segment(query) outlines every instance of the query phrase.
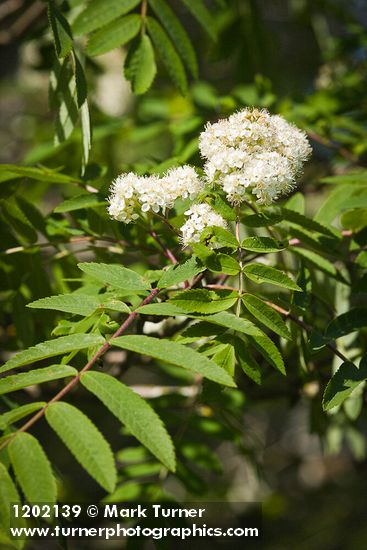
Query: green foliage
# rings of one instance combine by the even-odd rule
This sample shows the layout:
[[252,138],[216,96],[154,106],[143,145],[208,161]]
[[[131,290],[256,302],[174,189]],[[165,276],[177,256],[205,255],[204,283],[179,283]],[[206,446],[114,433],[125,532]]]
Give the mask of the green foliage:
[[286,247],[280,243],[271,238],[267,237],[250,237],[242,240],[241,247],[245,250],[260,253],[271,253],[278,252]]
[[154,358],[192,371],[209,379],[227,386],[234,386],[235,384],[233,380],[229,375],[210,360],[195,351],[176,342],[166,341],[146,336],[138,335],[132,335],[130,336],[123,336],[119,337],[114,340],[114,345],[144,355],[148,355]]
[[81,380],[82,384],[100,400],[128,429],[141,443],[145,446],[171,471],[175,471],[175,453],[172,441],[165,428],[161,420],[149,404],[127,386],[119,382],[111,376],[96,372],[90,372],[82,375]]
[[151,87],[157,72],[154,50],[149,36],[144,35],[137,41],[137,45],[130,50],[126,61],[125,70],[125,76],[131,83],[133,92],[138,95],[143,94]]
[[201,264],[195,256],[190,257],[185,263],[171,266],[165,272],[159,280],[157,284],[157,288],[165,288],[176,285],[181,282],[192,279],[196,275],[204,271],[205,271],[205,266],[201,265]]
[[207,32],[211,38],[215,40],[217,38],[217,34],[214,21],[212,18],[210,13],[204,4],[203,0],[181,0],[192,14]]
[[90,56],[95,56],[100,55],[125,44],[134,38],[139,32],[141,25],[141,18],[136,14],[132,14],[113,21],[113,22],[94,33],[90,38],[85,52]]
[[351,362],[342,364],[330,380],[325,389],[323,400],[323,406],[324,410],[328,410],[340,405],[346,400],[359,385],[367,379],[367,362],[365,357],[360,362],[359,369]]
[[113,455],[110,446],[101,433],[88,417],[77,408],[67,403],[58,402],[50,404],[46,411],[46,420],[81,465],[106,491],[111,492],[115,489],[117,475]]
[[57,497],[56,482],[48,459],[43,449],[36,438],[27,433],[18,433],[11,441],[8,448],[10,460],[17,480],[26,498],[29,503],[43,503],[51,504],[55,502]]
[[67,365],[52,365],[52,366],[34,370],[6,377],[0,379],[0,395],[21,389],[33,385],[76,375],[77,370]]
[[5,372],[9,370],[23,366],[27,364],[70,352],[78,351],[84,349],[104,343],[104,338],[96,334],[78,334],[65,336],[41,343],[26,350],[20,352],[12,358],[7,361],[0,369],[0,372]]
[[19,406],[1,415],[0,416],[0,429],[5,430],[8,426],[37,411],[43,408],[46,404],[46,402],[34,402],[28,404]]
[[140,293],[150,288],[149,282],[147,282],[135,272],[131,270],[118,265],[114,265],[90,263],[81,263],[77,265],[81,270],[89,276],[105,284],[121,290],[127,293]]
[[[4,465],[0,463],[0,484],[1,488],[0,497],[0,525],[2,529],[2,533],[9,533],[10,524],[16,527],[25,527],[25,522],[23,518],[18,518],[15,522],[11,515],[11,505],[20,504],[21,500],[19,494],[15,485],[7,470]],[[15,541],[7,537],[6,538],[6,543],[11,547],[22,548],[25,542],[24,537]]]
[[259,284],[263,283],[267,283],[275,285],[292,290],[301,291],[301,288],[291,279],[283,272],[273,267],[260,264],[256,263],[250,263],[245,266],[243,270],[244,274],[250,279],[255,282]]
[[166,33],[159,23],[155,19],[148,17],[147,20],[147,28],[156,49],[171,78],[183,95],[187,94],[187,81],[185,71],[182,62],[173,45]]
[[86,294],[76,294],[67,294],[48,297],[37,300],[26,305],[27,307],[37,309],[47,309],[71,313],[75,315],[88,316],[97,310],[109,309],[129,313],[130,310],[126,304],[107,297],[107,301],[104,295],[99,295],[95,296]]
[[267,327],[280,336],[287,339],[293,339],[285,323],[279,314],[265,302],[254,295],[246,294],[241,298],[244,304],[251,314]]
[[150,0],[149,5],[153,10],[155,14],[159,19],[165,28],[183,61],[194,78],[198,78],[198,65],[195,51],[191,43],[190,39],[185,30],[169,5],[163,0]]
[[214,313],[229,309],[231,307],[237,302],[237,295],[233,292],[224,290],[222,291],[211,291],[204,289],[194,289],[178,293],[175,297],[171,299],[171,302],[183,310],[188,312],[203,313],[207,314]]
[[57,55],[62,58],[66,56],[71,52],[73,44],[73,40],[68,22],[63,16],[56,8],[54,2],[48,2],[48,12],[51,28],[53,33],[54,41],[55,46]]
[[105,25],[116,18],[126,14],[127,13],[139,4],[140,0],[95,0],[92,2],[88,3],[87,7],[80,13],[72,25],[73,31],[76,35],[80,35],[91,32]]

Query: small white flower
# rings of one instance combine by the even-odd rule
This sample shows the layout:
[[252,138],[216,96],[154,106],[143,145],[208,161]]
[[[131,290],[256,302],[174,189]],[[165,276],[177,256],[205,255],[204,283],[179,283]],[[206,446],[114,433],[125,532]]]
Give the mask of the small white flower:
[[115,179],[111,187],[111,194],[109,198],[109,206],[108,211],[111,217],[123,222],[128,223],[138,218],[138,211],[146,212],[151,211],[157,213],[173,207],[175,202],[179,198],[188,198],[193,199],[204,189],[204,182],[198,175],[194,168],[186,165],[178,168],[174,168],[168,171],[163,177],[153,176],[139,176],[131,172],[127,174],[122,174]]
[[227,227],[225,220],[207,204],[200,204],[192,205],[190,209],[185,212],[185,215],[190,217],[180,229],[182,235],[180,240],[185,247],[200,240],[201,235],[205,228],[213,226],[217,226],[225,228]]
[[278,115],[270,115],[266,110],[250,109],[244,109],[217,123],[207,125],[205,130],[200,136],[199,147],[202,155],[206,160],[204,168],[208,180],[212,183],[216,183],[223,187],[229,201],[234,203],[243,201],[248,192],[255,194],[260,202],[267,203],[288,192],[296,186],[296,178],[310,154],[311,149],[305,133]]

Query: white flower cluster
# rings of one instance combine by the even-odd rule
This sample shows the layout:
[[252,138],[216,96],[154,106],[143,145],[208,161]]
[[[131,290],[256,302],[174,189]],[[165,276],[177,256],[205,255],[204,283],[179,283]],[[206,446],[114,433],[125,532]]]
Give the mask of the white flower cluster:
[[139,176],[132,172],[126,174],[122,174],[115,179],[112,185],[108,211],[111,217],[123,222],[128,223],[135,220],[139,217],[138,211],[146,212],[151,210],[156,213],[163,211],[167,208],[172,208],[175,201],[179,198],[185,199],[188,198],[193,199],[204,189],[204,182],[199,177],[194,168],[187,165],[180,167],[171,169],[162,177],[154,176]]
[[190,209],[185,212],[185,215],[190,217],[180,229],[182,234],[181,239],[183,245],[187,246],[192,243],[199,242],[201,235],[205,228],[213,226],[217,226],[225,228],[227,227],[226,221],[207,204],[200,204],[192,205]]
[[[310,154],[311,149],[305,133],[278,115],[270,115],[266,110],[244,109],[217,123],[207,125],[205,131],[201,133],[199,144],[201,153],[205,160],[204,168],[207,182],[221,186],[231,204],[238,204],[245,200],[247,193],[255,194],[260,203],[270,203],[280,196],[290,191],[296,184],[296,178]],[[178,198],[193,200],[204,190],[205,182],[192,167],[186,165],[168,171],[163,177],[153,176],[139,176],[131,172],[118,176],[112,185],[108,211],[112,218],[128,223],[137,219],[140,212],[159,212],[172,207]],[[181,228],[182,242],[185,246],[191,243],[199,241],[202,232],[206,227],[215,226],[226,227],[226,221],[206,203],[193,205],[185,214],[190,217]]]
[[257,196],[259,202],[270,203],[279,196],[288,192],[295,186],[296,177],[300,172],[304,163],[312,152],[305,133],[278,115],[270,115],[266,110],[250,109],[244,109],[219,122],[208,125],[200,137],[199,145],[202,156],[206,159],[204,167],[207,178],[211,183],[216,183],[222,186],[230,202],[239,203],[245,199],[246,193],[251,192]]

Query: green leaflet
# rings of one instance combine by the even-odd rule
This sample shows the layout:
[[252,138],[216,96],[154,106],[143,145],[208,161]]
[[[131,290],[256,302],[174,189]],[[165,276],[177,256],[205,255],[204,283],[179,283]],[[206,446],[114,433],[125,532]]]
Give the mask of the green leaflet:
[[84,294],[66,294],[64,295],[57,295],[39,299],[27,305],[27,307],[37,309],[47,309],[65,312],[84,316],[88,316],[94,312],[100,306],[100,300],[95,296]]
[[233,345],[229,344],[225,344],[224,347],[213,355],[212,360],[231,375],[233,378],[235,370],[235,351]]
[[0,379],[0,395],[21,389],[29,386],[76,375],[78,371],[72,367],[65,365],[51,365],[53,366],[38,369],[6,377]]
[[132,90],[135,94],[140,95],[145,93],[149,89],[153,82],[157,72],[154,50],[149,36],[145,34],[146,35],[141,36],[138,41],[134,41],[130,46],[129,52],[125,62],[125,67],[124,69],[125,77],[131,82]]
[[256,214],[252,214],[241,217],[241,223],[249,227],[266,227],[277,224],[283,220],[283,216],[281,212],[279,207],[272,207],[271,209],[269,208],[264,212],[260,212]]
[[12,174],[17,177],[24,177],[36,180],[45,182],[49,184],[54,183],[65,184],[76,183],[80,181],[77,177],[68,176],[64,174],[60,174],[53,170],[48,168],[43,168],[25,167],[16,165],[8,164],[0,164],[0,174],[4,172],[8,172]]
[[120,265],[97,263],[89,262],[91,263],[79,263],[78,266],[83,272],[90,276],[107,285],[133,293],[139,293],[150,289],[150,284],[145,281],[142,277],[135,272]]
[[44,407],[46,404],[46,402],[34,402],[28,404],[19,406],[11,410],[0,415],[0,429],[5,430],[8,426],[37,411]]
[[339,279],[343,279],[340,274],[332,263],[321,255],[315,252],[302,248],[295,247],[294,247],[291,252],[299,256],[311,264],[318,269],[330,275]]
[[111,50],[121,46],[127,43],[138,34],[141,27],[141,17],[137,14],[132,14],[115,20],[97,31],[90,36],[86,49],[86,53],[90,56],[96,56],[101,55]]
[[51,340],[40,343],[35,346],[22,351],[18,353],[10,359],[0,368],[0,372],[5,372],[11,369],[16,368],[31,363],[47,358],[59,355],[63,355],[70,352],[92,347],[99,345],[103,345],[105,341],[102,336],[95,334],[71,334],[73,335],[64,336]]
[[231,256],[223,253],[215,253],[217,254],[212,254],[204,261],[209,270],[216,273],[221,273],[234,276],[240,272],[240,266],[237,260]]
[[320,233],[335,238],[335,234],[328,228],[324,225],[319,222],[301,214],[295,211],[286,208],[282,208],[281,211],[283,219],[294,224],[299,226],[304,229],[306,229]]
[[253,316],[270,329],[281,337],[291,340],[292,338],[287,326],[279,314],[273,308],[257,297],[246,293],[242,298],[243,303]]
[[188,312],[203,313],[208,313],[206,314],[214,313],[228,309],[234,305],[238,298],[237,294],[231,291],[218,291],[216,292],[203,289],[192,289],[194,290],[189,290],[178,293],[175,297],[170,300],[171,303]]
[[279,252],[280,250],[284,250],[285,247],[286,246],[272,238],[268,237],[260,237],[249,237],[243,240],[241,244],[241,248],[250,251],[258,253],[270,253]]
[[359,232],[367,226],[367,208],[354,208],[356,209],[351,209],[344,212],[341,217],[341,223],[343,227],[351,230],[354,232]]
[[37,439],[28,433],[20,432],[10,442],[8,446],[9,455],[16,478],[29,503],[33,503],[38,504],[43,502],[48,504],[52,504],[56,502],[57,492],[55,479],[52,472],[51,466],[45,453]]
[[[53,68],[50,75],[49,98],[50,106],[56,110],[55,131],[54,141],[56,145],[63,143],[70,137],[79,118],[79,110],[77,84],[72,65],[70,60],[70,56],[61,60],[55,59]],[[75,62],[76,64],[76,56],[74,55]]]
[[161,420],[152,407],[142,398],[127,386],[122,383],[111,376],[98,372],[89,372],[81,375],[81,383],[101,401],[128,429],[142,444],[146,447],[171,471],[175,471],[175,454],[172,441]]
[[260,367],[247,348],[248,347],[247,343],[241,338],[235,338],[235,344],[234,342],[236,357],[241,368],[248,377],[253,380],[256,384],[260,385],[262,381],[262,373]]
[[71,313],[75,315],[89,316],[98,309],[109,309],[129,313],[130,311],[129,307],[123,302],[115,300],[103,295],[91,295],[79,293],[74,293],[70,294],[58,295],[39,299],[27,305],[27,307],[37,309],[47,309]]
[[170,39],[160,24],[154,19],[150,17],[147,17],[147,28],[155,47],[158,52],[161,59],[166,68],[169,75],[174,83],[183,95],[186,95],[188,90],[187,83],[186,73],[180,58],[177,53]]
[[211,14],[204,4],[203,0],[181,0],[187,8],[191,13],[197,20],[213,40],[217,40],[217,32],[214,19],[213,19]]
[[166,302],[162,303],[149,304],[139,307],[137,311],[142,314],[150,315],[175,316],[185,316],[196,319],[200,319],[212,324],[218,325],[225,328],[246,334],[249,334],[254,336],[263,335],[262,331],[247,319],[235,316],[234,314],[224,311],[209,315],[204,315],[189,313],[180,307],[176,307],[173,303]]
[[182,308],[177,306],[173,303],[167,302],[163,302],[159,303],[148,304],[140,307],[136,310],[140,314],[148,315],[171,316],[180,316],[185,315],[190,316],[186,310]]
[[219,247],[226,247],[234,249],[238,249],[238,243],[234,235],[229,231],[221,227],[217,226],[212,226],[212,227],[204,229],[201,236],[201,241],[204,242],[209,239],[211,243],[215,243]]
[[104,205],[105,201],[98,195],[93,193],[89,193],[87,194],[82,194],[64,201],[55,208],[54,211],[56,213],[63,213],[77,210],[85,208],[89,208],[97,206]]
[[[10,526],[15,527],[25,527],[26,524],[24,518],[14,518],[11,512],[11,505],[16,504],[21,504],[21,500],[18,491],[5,466],[0,461],[0,485],[1,489],[0,494],[0,532],[8,534]],[[25,539],[22,538],[18,539],[9,539],[9,547],[22,548],[24,545]],[[4,546],[5,550],[8,546]]]
[[153,10],[167,31],[179,54],[194,78],[198,78],[198,65],[195,51],[191,43],[191,41],[186,31],[166,1],[167,0],[149,0],[149,5]]
[[55,6],[54,2],[50,1],[48,4],[48,16],[54,39],[55,48],[57,53],[58,57],[62,58],[68,55],[72,49],[73,44],[73,40],[68,22],[64,17],[60,11]]
[[194,350],[178,343],[166,339],[162,340],[156,338],[140,335],[129,335],[120,337],[113,339],[113,345],[144,355],[150,356],[154,358],[174,365],[179,366],[201,375],[213,381],[226,386],[235,387],[233,379],[222,369],[215,363]]
[[77,105],[79,109],[87,102],[87,96],[88,92],[86,76],[82,65],[78,57],[73,50],[73,57],[75,61],[75,65],[71,67],[75,78],[76,86],[76,90],[77,98],[76,96]]
[[343,184],[348,185],[352,185],[356,184],[359,185],[367,183],[367,171],[365,170],[351,172],[347,174],[339,175],[324,177],[320,180],[323,183],[338,185]]
[[[232,207],[224,200],[218,195],[217,195],[207,197],[207,202],[227,221],[236,221],[236,216],[235,209]],[[215,107],[216,109],[216,104]]]
[[362,208],[367,207],[367,194],[366,185],[341,185],[334,188],[322,205],[316,214],[315,219],[324,223],[332,223],[337,216],[344,210],[352,208]]
[[261,333],[255,337],[248,335],[246,336],[252,344],[259,352],[273,367],[284,375],[286,375],[285,367],[282,355],[276,346],[273,342],[265,333]]
[[352,362],[344,362],[332,377],[326,386],[323,397],[323,409],[328,410],[343,403],[350,395],[357,386],[367,379],[367,358],[365,355],[361,360],[358,369]]
[[257,263],[251,263],[246,265],[243,269],[244,274],[251,280],[257,283],[267,283],[275,285],[292,290],[299,291],[303,290],[291,279],[283,272],[275,268],[261,264]]
[[214,315],[201,316],[200,318],[206,321],[244,334],[251,335],[255,337],[261,336],[263,334],[261,330],[257,327],[252,322],[247,319],[242,318],[235,315],[226,311],[222,311],[214,314]]
[[367,251],[363,251],[359,253],[356,259],[356,263],[361,267],[365,269],[366,267],[367,269]]
[[75,35],[81,35],[95,30],[105,25],[116,18],[129,12],[139,4],[141,0],[92,0],[85,9],[78,16],[71,27]]
[[336,339],[356,331],[363,328],[367,327],[367,308],[354,308],[340,315],[331,321],[326,330],[325,334],[326,338],[332,339]]
[[171,266],[169,268],[162,276],[159,280],[157,284],[158,288],[165,288],[176,285],[181,282],[192,279],[196,275],[202,272],[206,269],[198,260],[195,256],[193,256],[184,263]]
[[48,406],[45,414],[48,423],[61,439],[84,469],[107,491],[110,492],[114,490],[117,479],[117,474],[113,455],[110,446],[101,433],[88,417],[77,408],[67,403],[59,402],[55,402]]

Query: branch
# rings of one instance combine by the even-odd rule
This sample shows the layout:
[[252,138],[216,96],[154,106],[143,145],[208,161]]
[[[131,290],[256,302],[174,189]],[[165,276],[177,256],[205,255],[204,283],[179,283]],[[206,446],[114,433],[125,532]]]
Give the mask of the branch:
[[[275,304],[270,301],[265,302],[276,311],[290,319],[307,332],[310,333],[312,332],[312,328],[303,321],[296,316],[290,312]],[[349,362],[349,359],[340,352],[335,345],[331,343],[327,343],[326,346],[327,347],[344,362]]]
[[238,245],[237,252],[237,257],[240,268],[239,276],[238,295],[237,303],[236,308],[236,316],[239,317],[241,312],[241,298],[243,291],[243,272],[242,253],[240,233],[240,206],[238,205],[236,209],[236,223],[235,234]]
[[[15,438],[18,433],[27,431],[30,427],[42,417],[43,417],[47,409],[51,404],[60,400],[80,381],[81,375],[91,369],[97,361],[113,344],[113,340],[122,334],[131,324],[138,315],[136,310],[131,313],[118,329],[112,336],[94,355],[75,377],[63,388],[39,411],[22,426],[0,445],[0,451],[4,448]],[[158,293],[159,289],[155,288],[151,292],[142,302],[139,307],[150,303]]]
[[149,231],[149,233],[152,237],[162,249],[164,254],[171,262],[174,265],[178,263],[177,259],[173,253],[162,241],[158,235],[154,230]]
[[[178,260],[170,249],[170,248],[165,245],[160,238],[157,233],[153,230],[149,231],[149,233],[162,249],[165,256],[170,260],[173,265],[176,265],[178,262]],[[190,285],[188,280],[184,281],[184,288],[187,289]]]

